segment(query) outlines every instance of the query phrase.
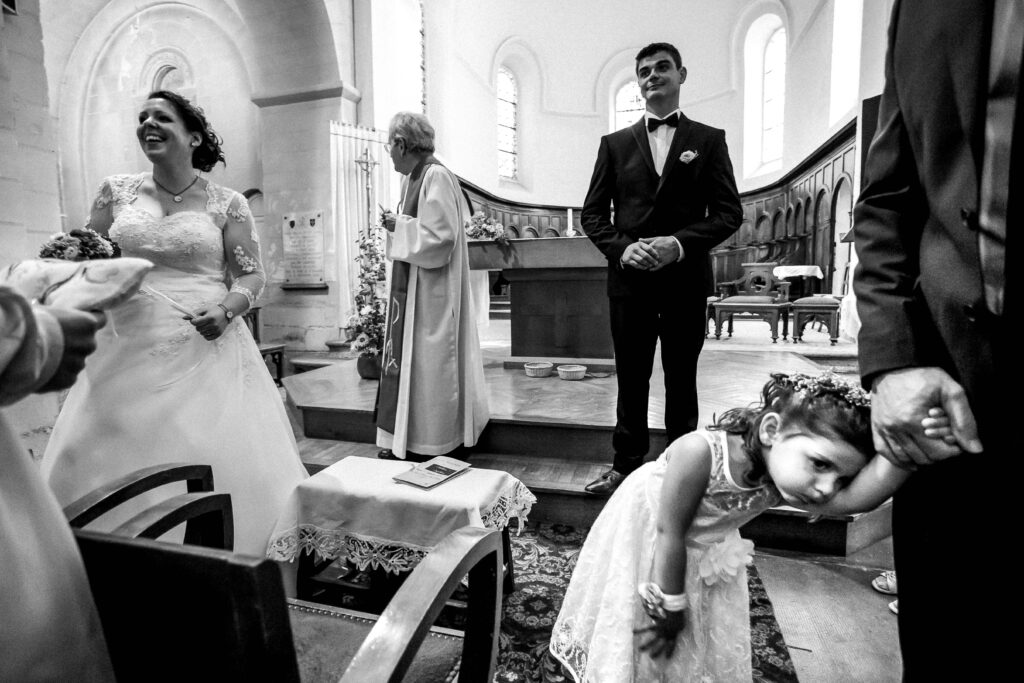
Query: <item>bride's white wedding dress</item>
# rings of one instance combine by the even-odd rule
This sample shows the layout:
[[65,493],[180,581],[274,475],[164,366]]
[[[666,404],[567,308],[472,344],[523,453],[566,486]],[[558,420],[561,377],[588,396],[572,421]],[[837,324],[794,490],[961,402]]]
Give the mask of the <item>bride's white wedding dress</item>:
[[[108,313],[108,324],[99,334],[99,347],[65,401],[42,461],[43,474],[62,505],[133,470],[151,465],[185,461],[212,464],[215,489],[232,494],[236,551],[262,556],[279,512],[296,485],[306,476],[283,404],[245,322],[236,317],[217,341],[205,341],[168,301],[143,291]],[[104,181],[93,210],[110,210],[113,221],[109,233],[126,255],[145,258],[157,264],[144,283],[190,310],[216,306],[230,290],[247,295],[251,304],[263,286],[257,238],[245,198],[234,191],[208,183],[206,211],[185,211],[158,218],[135,203],[144,175],[112,176]],[[129,515],[112,513],[96,521],[96,527],[113,528]],[[156,490],[133,510],[185,490]]]

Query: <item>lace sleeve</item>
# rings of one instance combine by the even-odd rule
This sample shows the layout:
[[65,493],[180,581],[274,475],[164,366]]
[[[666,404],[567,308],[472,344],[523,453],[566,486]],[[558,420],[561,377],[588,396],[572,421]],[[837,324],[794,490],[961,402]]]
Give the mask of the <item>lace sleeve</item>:
[[251,307],[262,291],[266,281],[261,262],[260,249],[254,221],[245,198],[240,194],[236,193],[229,203],[225,213],[227,218],[224,230],[225,257],[231,282],[230,291],[245,295]]
[[103,180],[94,198],[90,208],[90,215],[85,227],[89,228],[106,237],[113,220],[112,208],[114,197],[113,192],[109,178]]

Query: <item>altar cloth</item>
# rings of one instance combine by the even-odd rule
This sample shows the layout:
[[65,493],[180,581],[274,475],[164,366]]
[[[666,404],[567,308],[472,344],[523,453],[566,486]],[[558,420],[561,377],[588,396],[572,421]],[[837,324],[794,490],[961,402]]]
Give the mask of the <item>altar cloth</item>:
[[513,517],[523,524],[537,498],[516,478],[504,471],[473,468],[429,490],[395,482],[392,477],[413,467],[413,463],[349,456],[300,483],[285,506],[268,543],[267,557],[281,561],[294,561],[301,552],[314,553],[318,560],[346,559],[361,570],[372,568],[394,573],[411,571],[423,556],[454,530],[469,525],[503,531]]
[[787,265],[785,266],[776,266],[771,273],[777,278],[783,278],[799,276],[808,277],[815,277],[819,279],[823,279],[823,274],[820,267],[816,265]]

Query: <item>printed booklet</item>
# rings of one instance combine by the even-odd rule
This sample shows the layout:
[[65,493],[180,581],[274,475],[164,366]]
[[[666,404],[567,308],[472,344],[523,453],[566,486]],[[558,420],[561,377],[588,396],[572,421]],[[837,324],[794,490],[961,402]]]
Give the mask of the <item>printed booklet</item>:
[[393,480],[425,489],[430,489],[461,474],[470,468],[470,463],[444,456],[436,456],[430,460],[417,464],[409,470],[393,477]]

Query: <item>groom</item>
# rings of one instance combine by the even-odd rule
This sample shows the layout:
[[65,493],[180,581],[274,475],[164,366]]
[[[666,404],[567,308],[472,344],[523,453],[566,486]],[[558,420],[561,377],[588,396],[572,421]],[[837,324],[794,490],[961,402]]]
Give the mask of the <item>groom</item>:
[[679,91],[688,74],[677,49],[668,43],[652,43],[636,55],[636,77],[646,104],[646,114],[636,124],[603,137],[580,221],[585,232],[608,259],[608,291],[618,387],[616,427],[613,434],[614,466],[585,488],[592,495],[608,495],[643,462],[649,448],[648,411],[649,387],[656,345],[660,338],[665,382],[665,424],[669,442],[697,428],[698,415],[696,384],[697,359],[703,345],[706,297],[714,288],[709,251],[737,230],[743,217],[724,132],[686,118],[679,109]]

